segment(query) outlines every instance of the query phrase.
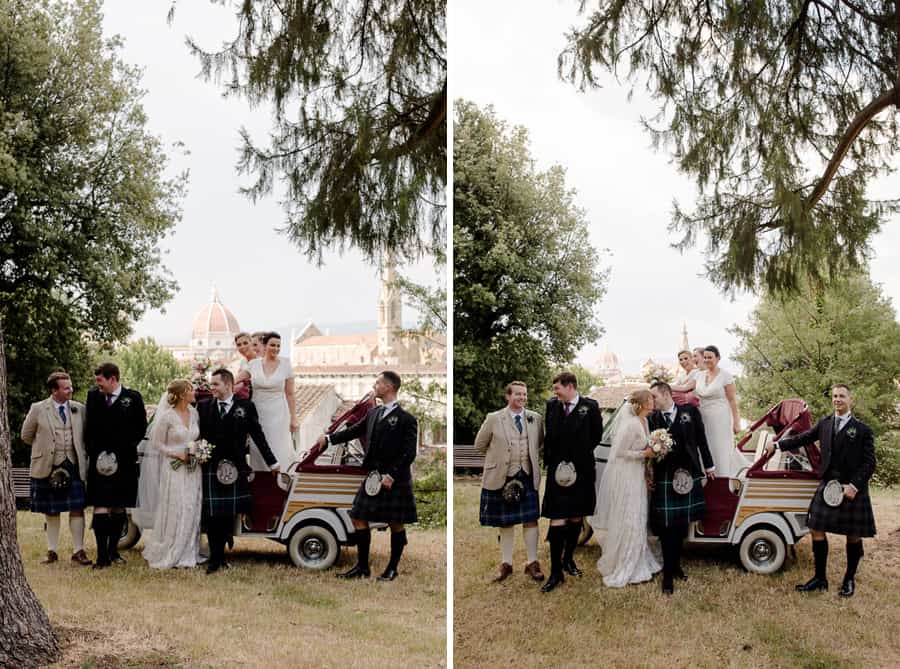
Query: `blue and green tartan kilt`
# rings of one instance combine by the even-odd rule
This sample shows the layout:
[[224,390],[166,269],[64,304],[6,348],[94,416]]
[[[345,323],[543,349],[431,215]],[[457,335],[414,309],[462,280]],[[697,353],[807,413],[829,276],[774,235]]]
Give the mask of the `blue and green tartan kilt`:
[[376,496],[370,496],[365,491],[365,480],[356,493],[349,515],[354,519],[375,522],[410,524],[417,522],[417,513],[412,483],[395,481],[390,490],[382,488]]
[[524,494],[519,503],[510,503],[504,500],[502,494],[502,488],[495,490],[487,490],[482,488],[480,500],[480,522],[481,526],[504,527],[537,521],[540,516],[538,493],[533,486],[532,475],[526,475],[521,469],[515,478],[524,484]]
[[845,498],[838,507],[832,507],[825,503],[823,493],[827,481],[822,481],[810,503],[807,519],[807,526],[812,530],[857,537],[872,537],[876,535],[875,519],[868,491],[859,491],[852,501]]
[[702,483],[704,477],[695,477],[693,487],[689,493],[683,495],[675,492],[672,486],[672,475],[668,473],[657,480],[651,497],[651,526],[656,529],[668,527],[686,526],[691,522],[704,519],[705,513],[704,493]]
[[86,497],[84,484],[81,480],[76,465],[67,459],[61,466],[66,469],[71,477],[71,483],[67,490],[61,491],[51,488],[49,477],[41,479],[30,478],[30,510],[35,513],[50,514],[83,510],[86,505]]
[[211,467],[203,471],[203,495],[202,518],[204,522],[213,517],[235,516],[239,514],[250,513],[252,509],[252,500],[246,473],[240,471],[236,483],[225,485],[218,481],[215,468]]

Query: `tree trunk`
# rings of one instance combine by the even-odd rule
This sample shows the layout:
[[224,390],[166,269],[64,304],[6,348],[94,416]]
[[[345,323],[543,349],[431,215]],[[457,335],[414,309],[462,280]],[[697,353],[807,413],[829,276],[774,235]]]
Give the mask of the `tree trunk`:
[[12,485],[10,448],[11,443],[7,412],[7,386],[2,321],[0,319],[0,581],[3,585],[0,589],[0,667],[14,667],[23,669],[42,666],[54,661],[59,657],[59,644],[49,620],[40,603],[26,580],[17,541],[15,496]]

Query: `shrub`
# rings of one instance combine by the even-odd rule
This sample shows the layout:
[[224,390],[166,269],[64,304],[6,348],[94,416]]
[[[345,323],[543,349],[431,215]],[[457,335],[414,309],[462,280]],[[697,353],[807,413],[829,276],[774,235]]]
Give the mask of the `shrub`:
[[414,488],[420,527],[427,529],[445,527],[447,512],[447,477],[446,473],[447,463],[446,452],[439,451],[419,468],[414,484]]

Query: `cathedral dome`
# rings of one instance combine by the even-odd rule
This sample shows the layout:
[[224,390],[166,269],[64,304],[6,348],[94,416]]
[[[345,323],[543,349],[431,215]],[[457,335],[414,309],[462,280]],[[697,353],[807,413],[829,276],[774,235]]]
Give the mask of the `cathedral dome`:
[[619,370],[619,361],[616,354],[608,350],[605,344],[597,360],[597,366],[600,371],[606,371]]
[[196,343],[201,340],[205,342],[211,336],[219,336],[222,343],[217,345],[230,345],[235,334],[239,332],[240,328],[236,318],[230,310],[221,302],[215,286],[212,290],[211,301],[200,310],[194,318],[192,332],[192,341]]

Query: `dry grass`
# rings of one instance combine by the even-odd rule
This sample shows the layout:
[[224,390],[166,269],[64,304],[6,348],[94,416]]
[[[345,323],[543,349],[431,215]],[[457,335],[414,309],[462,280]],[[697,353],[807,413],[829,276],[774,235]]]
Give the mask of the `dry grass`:
[[[238,538],[230,555],[231,569],[209,577],[202,569],[151,571],[140,556],[141,544],[123,554],[128,564],[101,571],[72,567],[65,558],[50,566],[38,564],[46,549],[42,515],[18,512],[19,536],[28,579],[61,637],[65,658],[54,667],[94,669],[261,667],[391,667],[402,661],[416,667],[438,667],[446,665],[446,536],[444,530],[411,531],[399,578],[391,583],[339,581],[334,571],[347,568],[355,561],[355,549],[343,550],[336,568],[320,574],[294,568],[281,545],[267,540]],[[373,536],[372,570],[381,570],[389,557],[388,533],[376,532]],[[64,520],[60,556],[68,556],[72,549]],[[88,553],[93,556],[93,543],[89,540]]]
[[[489,583],[500,559],[495,531],[478,526],[479,481],[469,477],[455,480],[454,613],[454,660],[457,667],[555,666],[578,667],[779,667],[790,668],[897,667],[900,649],[900,533],[900,492],[876,491],[873,495],[879,536],[866,542],[866,553],[858,573],[856,597],[844,601],[835,594],[845,567],[843,541],[832,536],[829,569],[831,592],[803,597],[792,589],[811,575],[812,559],[809,539],[798,544],[796,561],[790,560],[779,574],[768,578],[745,573],[726,551],[688,551],[684,564],[690,580],[676,583],[675,597],[665,598],[660,593],[658,580],[617,590],[604,587],[594,566],[600,551],[594,539],[576,553],[576,560],[586,573],[581,579],[569,578],[558,590],[546,595],[522,574],[525,558],[520,532],[516,534],[516,573],[500,585]],[[550,572],[545,543],[539,553],[545,573]],[[541,523],[542,537],[547,523]]]

